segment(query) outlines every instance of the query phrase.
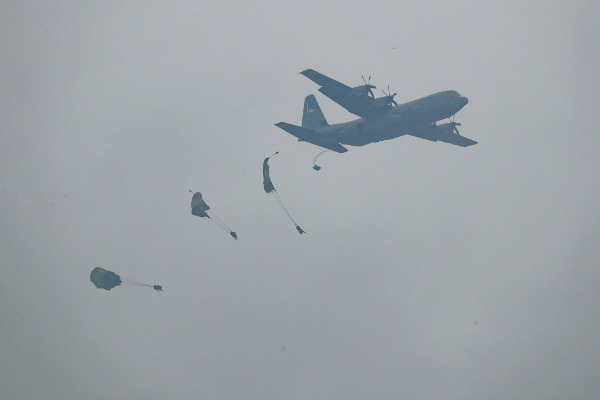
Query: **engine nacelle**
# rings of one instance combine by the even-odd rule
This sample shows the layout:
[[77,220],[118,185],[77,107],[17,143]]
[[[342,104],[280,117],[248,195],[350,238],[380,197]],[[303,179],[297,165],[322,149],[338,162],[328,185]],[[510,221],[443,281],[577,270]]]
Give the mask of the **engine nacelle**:
[[377,108],[379,109],[383,108],[387,108],[391,107],[393,103],[395,104],[394,99],[393,101],[393,96],[382,96],[384,97],[375,98],[374,101],[373,105]]
[[370,89],[374,89],[377,87],[369,84],[364,84],[366,85],[363,85],[352,88],[352,94],[355,96],[360,97],[373,96],[372,90]]

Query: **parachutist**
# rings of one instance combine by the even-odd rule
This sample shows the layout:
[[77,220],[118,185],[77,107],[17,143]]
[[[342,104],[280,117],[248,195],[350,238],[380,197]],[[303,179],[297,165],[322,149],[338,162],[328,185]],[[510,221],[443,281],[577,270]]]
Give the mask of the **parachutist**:
[[306,232],[303,230],[302,229],[300,226],[296,225],[296,228],[299,233],[300,234],[302,234]]
[[162,291],[162,286],[160,285],[153,285],[153,289],[157,291],[158,292]]
[[321,167],[315,164],[313,167],[314,170],[318,171],[322,168]]
[[236,232],[232,232],[234,231],[230,232],[230,235],[236,240],[238,240],[238,236],[237,236]]

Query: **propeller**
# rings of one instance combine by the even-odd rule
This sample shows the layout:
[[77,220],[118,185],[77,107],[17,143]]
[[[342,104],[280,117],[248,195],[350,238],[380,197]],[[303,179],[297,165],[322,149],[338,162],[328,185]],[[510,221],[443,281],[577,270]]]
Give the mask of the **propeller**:
[[368,77],[368,80],[365,80],[364,76],[361,76],[363,81],[365,84],[365,89],[367,90],[367,94],[374,98],[374,95],[372,90],[370,89],[376,88],[376,86],[370,85],[371,76]]
[[389,104],[393,104],[394,106],[398,106],[397,102],[394,99],[394,98],[397,94],[398,93],[391,94],[390,95],[391,91],[388,84],[387,90],[388,89],[387,93],[382,89],[383,94],[387,97],[387,103]]

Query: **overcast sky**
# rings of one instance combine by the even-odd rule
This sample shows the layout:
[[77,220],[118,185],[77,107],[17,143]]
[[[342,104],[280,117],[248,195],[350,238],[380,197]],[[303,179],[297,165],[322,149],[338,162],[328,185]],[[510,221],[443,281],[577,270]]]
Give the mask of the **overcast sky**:
[[[1,169],[0,362],[0,399],[62,399],[597,399],[600,392],[600,178],[598,114],[600,107],[600,6],[596,1],[454,2],[435,1],[219,2],[178,1],[30,2],[5,1],[0,4],[0,165]],[[353,87],[361,84],[361,75],[371,75],[378,92],[389,84],[399,104],[443,90],[457,90],[471,101],[457,116],[461,134],[480,142],[469,149],[407,137],[320,156],[321,172],[312,170],[312,159],[322,149],[296,140],[272,124],[281,121],[300,124],[304,97],[314,92],[330,124],[356,118],[317,92],[318,86],[298,73],[310,67]],[[98,266],[115,271],[123,277],[165,286],[162,293],[139,287],[119,287],[106,293],[89,282],[89,271]],[[201,192],[210,206],[240,236],[237,242],[210,222],[190,215],[190,189]],[[294,218],[307,233],[302,237],[262,187],[262,159],[279,150],[270,163],[272,179]]]

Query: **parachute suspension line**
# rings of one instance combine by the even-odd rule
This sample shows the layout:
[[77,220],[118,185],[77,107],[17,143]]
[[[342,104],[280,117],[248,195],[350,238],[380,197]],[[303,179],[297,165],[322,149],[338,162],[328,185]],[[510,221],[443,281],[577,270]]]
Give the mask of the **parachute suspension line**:
[[209,210],[210,215],[209,216],[212,220],[213,218],[213,222],[216,222],[223,226],[223,227],[227,229],[228,232],[231,232],[231,230],[219,216],[211,209],[212,210]]
[[230,231],[228,228],[214,218],[211,218],[213,217],[207,215],[208,219],[217,226],[223,230],[229,233]]
[[122,284],[125,286],[147,287],[152,287],[152,285],[149,285],[135,280],[127,279],[122,279]]
[[158,285],[154,285],[146,284],[138,281],[127,279],[122,280],[122,285],[125,286],[144,287],[148,287],[152,288],[157,291],[162,291],[162,286]]
[[293,218],[285,206],[278,193],[276,190],[274,190],[270,193],[272,193],[274,198],[290,219],[296,226],[298,225]]
[[329,149],[325,149],[327,150],[324,150],[319,153],[314,157],[313,162],[314,163],[316,163],[317,158],[321,156],[324,153],[328,151],[329,151]]
[[324,153],[330,150],[327,149],[322,151],[315,156],[313,160],[313,169],[317,170],[318,171],[322,168],[318,165],[316,163],[317,158],[321,156]]

